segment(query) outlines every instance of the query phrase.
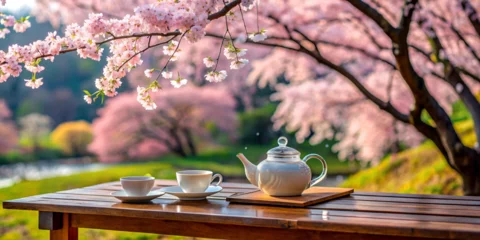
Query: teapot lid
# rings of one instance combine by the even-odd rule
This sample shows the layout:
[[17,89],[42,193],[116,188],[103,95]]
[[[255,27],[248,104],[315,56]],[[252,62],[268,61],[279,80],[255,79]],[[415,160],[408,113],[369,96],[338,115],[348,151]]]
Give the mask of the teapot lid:
[[287,138],[282,136],[282,137],[279,138],[277,142],[278,142],[279,146],[276,147],[271,149],[266,153],[269,155],[273,155],[279,157],[289,157],[297,155],[300,155],[300,152],[293,148],[289,147],[286,146],[288,142]]

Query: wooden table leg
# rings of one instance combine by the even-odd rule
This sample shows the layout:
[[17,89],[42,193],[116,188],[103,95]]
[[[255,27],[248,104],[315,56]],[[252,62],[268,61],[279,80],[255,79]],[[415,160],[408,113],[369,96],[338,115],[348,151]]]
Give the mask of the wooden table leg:
[[39,228],[45,230],[50,230],[50,240],[78,240],[78,228],[71,227],[71,215],[67,213],[45,212],[39,212]]

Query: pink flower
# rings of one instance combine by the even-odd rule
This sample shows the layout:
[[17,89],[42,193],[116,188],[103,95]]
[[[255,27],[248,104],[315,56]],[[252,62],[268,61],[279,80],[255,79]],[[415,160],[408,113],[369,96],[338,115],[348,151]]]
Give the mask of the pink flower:
[[151,78],[153,73],[155,69],[153,67],[152,69],[148,69],[144,71],[144,73],[147,78]]
[[194,26],[187,32],[186,36],[185,36],[190,43],[194,43],[198,41],[205,36],[206,33],[204,28],[201,27],[197,25],[195,26]]
[[12,60],[7,60],[6,65],[3,65],[2,67],[2,71],[9,74],[10,75],[15,76],[13,77],[18,77],[22,71],[22,69],[20,65],[16,61]]
[[10,76],[10,74],[1,74],[0,72],[0,83],[6,82]]
[[161,73],[163,78],[167,79],[171,79],[173,77],[173,73],[171,72],[164,71]]
[[91,104],[92,102],[92,98],[88,95],[84,95],[84,99],[87,104]]
[[27,20],[26,20],[22,22],[16,22],[13,27],[13,29],[17,32],[25,32],[27,28],[31,27],[31,23]]
[[244,49],[236,48],[231,44],[224,49],[224,54],[227,59],[232,60],[245,55],[247,51],[247,49]]
[[214,66],[215,65],[215,61],[210,57],[207,57],[203,59],[203,64],[204,62],[205,66],[209,68]]
[[6,28],[2,28],[4,29],[0,29],[0,38],[3,38],[1,39],[5,38],[6,35],[10,33],[10,30]]
[[173,87],[176,88],[180,88],[182,86],[187,84],[188,80],[180,77],[179,76],[176,80],[172,80],[170,81]]
[[163,46],[163,53],[166,55],[170,56],[174,55],[175,51],[175,50],[177,47],[179,43],[177,42],[179,41],[172,40],[167,46]]
[[267,37],[266,32],[267,31],[262,29],[260,32],[256,32],[256,33],[249,34],[249,38],[254,42],[259,42],[264,41]]
[[153,101],[148,90],[146,88],[138,86],[137,89],[137,99],[146,110],[152,110],[156,109],[157,106]]
[[239,59],[238,61],[236,60],[231,62],[230,69],[239,69],[244,67],[249,61],[246,59]]
[[40,87],[42,85],[43,85],[42,79],[44,78],[38,78],[37,80],[34,76],[32,79],[25,79],[25,84],[27,87],[31,87],[32,89],[36,89]]
[[6,16],[6,17],[0,20],[0,23],[4,25],[6,27],[10,27],[14,26],[14,25],[16,21],[14,16]]
[[83,27],[91,36],[95,36],[99,34],[105,33],[107,30],[107,25],[106,20],[102,19],[103,15],[102,13],[97,14],[91,13],[90,13],[88,18],[85,22]]
[[215,83],[222,82],[227,76],[227,74],[225,70],[221,70],[223,71],[211,71],[206,74],[205,77],[208,82],[217,82]]
[[44,69],[44,67],[39,65],[35,63],[28,63],[30,64],[25,64],[25,68],[29,71],[33,73],[37,73],[43,71]]

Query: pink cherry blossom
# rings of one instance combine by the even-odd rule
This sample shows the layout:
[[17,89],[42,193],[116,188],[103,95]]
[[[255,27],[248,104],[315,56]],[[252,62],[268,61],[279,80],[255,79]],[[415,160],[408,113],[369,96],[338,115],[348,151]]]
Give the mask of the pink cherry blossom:
[[92,102],[92,98],[88,95],[84,95],[84,100],[87,104],[91,104]]
[[4,18],[0,20],[0,23],[4,25],[6,27],[11,27],[15,25],[16,20],[14,16],[8,16],[4,17]]
[[3,38],[1,39],[5,38],[6,35],[10,33],[10,30],[6,28],[2,28],[4,29],[0,29],[0,38]]
[[31,23],[27,20],[26,20],[22,22],[16,22],[13,27],[13,29],[17,32],[25,32],[27,28],[31,27]]
[[144,71],[144,75],[148,78],[152,78],[153,72],[156,70],[152,68],[153,69],[148,69]]
[[231,62],[230,67],[230,69],[240,69],[242,68],[249,62],[248,59],[238,59],[240,60],[235,60]]
[[224,49],[224,54],[227,59],[232,60],[245,55],[247,51],[247,49],[244,49],[236,48],[231,44]]
[[[93,101],[99,97],[107,96],[112,97],[118,95],[118,89],[122,84],[122,80],[129,72],[143,64],[142,55],[151,48],[159,46],[163,49],[164,54],[168,56],[168,60],[161,71],[164,78],[172,79],[172,74],[164,71],[170,63],[178,60],[182,51],[179,46],[184,38],[191,44],[199,42],[205,35],[205,30],[212,20],[222,19],[229,11],[220,11],[225,8],[232,10],[242,2],[238,0],[227,3],[211,0],[194,1],[186,0],[167,0],[136,6],[133,10],[123,9],[114,14],[92,13],[83,16],[83,22],[73,22],[65,27],[64,36],[60,36],[55,32],[48,33],[46,38],[24,46],[12,45],[3,58],[0,75],[0,81],[4,82],[11,76],[18,76],[24,67],[34,74],[39,73],[45,68],[36,60],[43,59],[54,61],[56,56],[63,53],[75,51],[80,58],[98,61],[103,57],[105,44],[109,44],[109,51],[106,57],[106,64],[103,70],[103,75],[95,80],[95,85],[97,89],[91,97]],[[15,31],[23,32],[31,25],[27,17],[16,20],[12,17],[3,17],[2,23],[6,26],[12,26]],[[149,92],[160,90],[160,85],[150,85],[139,92],[139,101],[145,108],[154,109],[155,105],[150,101]],[[76,11],[69,11],[68,15],[63,15],[59,12],[61,18],[73,19],[79,16]],[[226,72],[222,71],[214,80],[221,81],[226,77]],[[253,5],[253,1],[246,1],[241,4],[249,8]],[[153,70],[143,72],[148,78],[152,77]],[[34,87],[38,87],[34,80],[29,80],[27,84]],[[123,16],[119,18],[111,18],[116,14]],[[47,6],[46,12],[55,10]],[[63,9],[63,5],[59,4],[57,9]],[[39,6],[45,4],[40,1]],[[9,30],[4,30],[5,35]],[[107,8],[99,7],[103,10]],[[185,81],[181,81],[183,86]]]
[[249,34],[249,38],[253,41],[256,42],[260,42],[265,40],[266,38],[267,40],[266,30],[262,30],[259,32]]
[[172,86],[175,88],[180,88],[182,86],[187,84],[188,80],[180,77],[179,76],[176,80],[172,80],[170,81]]
[[212,71],[208,72],[205,76],[205,79],[210,82],[216,82],[214,83],[222,82],[227,76],[227,72],[224,70],[220,70],[222,71]]
[[171,79],[173,76],[173,72],[171,72],[163,71],[161,74],[163,78],[167,79]]
[[36,89],[43,85],[43,81],[41,80],[44,78],[33,78],[31,79],[25,79],[25,84],[27,87],[31,87],[32,89]]
[[205,66],[209,68],[214,66],[215,65],[215,61],[210,57],[207,57],[203,59],[203,64],[204,62]]

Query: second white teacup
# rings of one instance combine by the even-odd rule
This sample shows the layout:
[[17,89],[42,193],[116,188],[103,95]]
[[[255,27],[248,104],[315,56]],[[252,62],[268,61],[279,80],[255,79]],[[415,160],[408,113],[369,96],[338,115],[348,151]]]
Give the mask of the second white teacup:
[[154,177],[142,176],[131,176],[127,177],[124,177],[120,179],[120,180],[122,187],[128,196],[146,196],[150,191],[154,185],[155,179]]
[[177,181],[179,185],[185,193],[197,193],[204,192],[215,178],[219,178],[219,182],[214,185],[216,186],[220,185],[223,179],[222,175],[218,174],[213,175],[213,171],[201,170],[187,170],[183,171],[179,171],[176,173]]

